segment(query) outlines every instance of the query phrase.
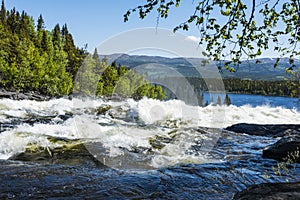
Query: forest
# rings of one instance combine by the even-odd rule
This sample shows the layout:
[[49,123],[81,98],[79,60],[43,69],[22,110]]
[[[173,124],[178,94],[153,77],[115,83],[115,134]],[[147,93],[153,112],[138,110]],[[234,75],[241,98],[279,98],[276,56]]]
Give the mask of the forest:
[[[80,48],[75,45],[73,37],[66,24],[61,27],[58,23],[51,31],[45,29],[44,20],[41,14],[39,17],[35,26],[35,20],[24,11],[20,12],[14,8],[8,12],[5,7],[3,0],[0,12],[0,87],[8,90],[21,92],[32,91],[51,96],[58,96],[67,95],[74,92],[85,92],[91,95],[95,95],[100,96],[104,95],[108,96],[113,94],[116,86],[121,76],[130,73],[128,77],[136,79],[134,85],[129,84],[129,79],[122,78],[123,88],[118,87],[118,91],[122,96],[140,99],[143,95],[152,98],[164,99],[165,95],[160,86],[151,85],[143,76],[136,73],[123,66],[111,66],[103,61],[99,61],[96,51],[92,57],[84,48]],[[88,78],[91,74],[99,79],[90,82],[94,83],[97,90],[91,91],[83,90],[85,82],[76,81],[77,76]],[[79,70],[84,63],[84,72],[78,73]],[[133,88],[139,86],[138,88]]]
[[299,81],[295,80],[289,80],[273,81],[253,80],[231,79],[223,79],[224,84],[227,92],[232,93],[253,94],[265,95],[276,96],[299,97],[300,97],[299,85]]
[[[197,104],[201,105],[201,92],[211,92],[226,91],[227,93],[246,94],[264,95],[275,96],[300,97],[299,82],[298,80],[278,80],[274,81],[260,80],[253,80],[234,78],[225,78],[221,81],[218,79],[205,79],[194,77],[157,77],[156,80],[158,82],[166,82],[174,87],[173,92],[167,91],[167,96],[172,98],[176,98],[176,94],[183,92],[187,93],[180,96],[186,96],[190,95],[187,92],[186,86],[178,83],[183,82],[182,79],[186,79],[194,91],[192,91],[193,93],[200,94],[198,98],[199,98],[200,102]],[[189,99],[193,97],[187,97]],[[222,83],[225,85],[220,85]]]

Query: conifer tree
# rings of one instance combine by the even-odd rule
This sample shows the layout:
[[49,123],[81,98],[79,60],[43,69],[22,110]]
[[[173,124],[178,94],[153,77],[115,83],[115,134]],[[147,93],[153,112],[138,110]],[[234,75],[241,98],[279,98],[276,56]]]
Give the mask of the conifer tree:
[[66,24],[64,25],[63,26],[61,31],[62,33],[63,47],[64,51],[68,54],[68,65],[66,69],[72,76],[74,81],[75,77],[76,79],[76,75],[85,58],[87,54],[85,50],[84,49],[80,49],[75,46],[72,34],[69,33],[68,29]]
[[17,10],[15,17],[14,24],[15,22],[15,28],[14,32],[18,34],[20,34],[21,24],[21,16],[19,12]]
[[43,51],[48,52],[50,49],[50,43],[48,35],[48,32],[44,30],[43,30],[42,34],[41,47]]
[[16,21],[16,11],[14,7],[9,13],[8,11],[7,19],[6,21],[8,29],[13,33],[15,33],[16,25],[17,24]]
[[31,34],[30,27],[29,17],[26,14],[24,10],[21,15],[20,24],[20,36],[24,38],[29,38]]
[[92,57],[96,62],[100,62],[99,55],[96,47],[94,50],[94,52]]
[[42,15],[40,15],[37,22],[37,31],[40,31],[44,29],[45,28],[44,23],[44,21]]
[[62,38],[61,39],[60,27],[58,23],[54,28],[53,30],[52,37],[53,46],[56,47],[58,47],[59,49],[61,48],[61,44]]
[[6,8],[5,7],[4,0],[2,0],[2,3],[0,13],[0,20],[3,25],[7,24],[6,23]]
[[66,35],[69,34],[68,27],[67,29],[67,24],[64,24],[62,27],[61,34],[64,39]]
[[231,105],[231,100],[228,95],[227,93],[224,100],[224,104],[227,105]]

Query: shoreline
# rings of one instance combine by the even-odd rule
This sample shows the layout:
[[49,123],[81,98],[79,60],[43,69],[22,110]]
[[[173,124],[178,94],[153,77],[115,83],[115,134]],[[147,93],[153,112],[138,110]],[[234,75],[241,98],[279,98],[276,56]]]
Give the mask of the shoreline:
[[[246,93],[240,92],[229,92],[227,90],[225,94],[231,94],[246,95],[251,95],[260,96],[264,96],[269,97],[267,96],[274,97],[279,97],[294,98],[298,98],[300,102],[300,98],[296,97],[294,97],[283,95],[277,96],[279,95],[264,94],[253,93],[249,93],[245,92]],[[222,93],[217,91],[215,92],[211,92],[205,91],[204,93],[219,94],[220,94]]]
[[[5,98],[7,98],[15,100],[24,100],[22,99],[31,100],[35,100],[39,101],[48,100],[55,98],[68,97],[78,96],[78,94],[71,93],[67,95],[62,95],[60,96],[56,95],[50,96],[52,95],[46,95],[36,91],[17,91],[13,89],[10,89],[0,88],[0,99]],[[278,95],[266,94],[256,93],[240,92],[236,92],[232,91],[230,92],[226,90],[224,94],[228,94],[247,95],[251,95],[268,97],[278,97],[295,98],[299,100],[300,102],[300,97],[295,96],[295,97],[290,96],[286,95]],[[203,91],[203,94],[223,94],[223,92],[221,91]],[[115,96],[110,97],[104,97],[109,99],[112,98],[121,98],[123,97]]]
[[8,90],[1,88],[0,89],[0,99],[6,98],[14,100],[29,100],[42,101],[46,101],[55,98],[57,98],[57,96],[52,96],[46,95],[33,91],[24,92]]

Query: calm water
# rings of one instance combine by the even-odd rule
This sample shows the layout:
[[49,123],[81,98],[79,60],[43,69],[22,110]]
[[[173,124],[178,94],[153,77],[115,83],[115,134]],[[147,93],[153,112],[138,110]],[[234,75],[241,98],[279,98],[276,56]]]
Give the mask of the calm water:
[[[271,107],[284,107],[284,108],[300,110],[300,102],[298,98],[272,96],[254,95],[244,94],[228,94],[231,100],[232,105],[240,106],[247,105],[251,105],[252,107],[261,106],[267,105]],[[204,93],[204,102],[208,101],[210,103],[213,96],[214,102],[218,102],[217,101],[218,96],[220,96],[223,103],[225,95],[221,94]]]

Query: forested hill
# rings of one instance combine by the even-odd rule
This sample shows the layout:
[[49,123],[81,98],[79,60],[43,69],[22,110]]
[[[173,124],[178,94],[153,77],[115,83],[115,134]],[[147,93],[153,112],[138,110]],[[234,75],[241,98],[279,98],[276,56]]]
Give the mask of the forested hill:
[[60,27],[59,23],[50,31],[45,29],[44,20],[41,14],[39,17],[35,26],[35,20],[24,11],[20,12],[14,8],[11,10],[6,10],[3,0],[0,12],[0,67],[1,77],[0,81],[1,87],[11,90],[24,91],[35,91],[49,95],[56,95],[69,94],[73,88],[72,81],[86,54],[84,50],[75,46],[72,35],[68,30],[67,24]]
[[[265,95],[286,96],[299,97],[300,93],[300,89],[299,80],[295,80],[295,77],[285,71],[290,67],[289,60],[288,58],[282,58],[276,68],[273,67],[277,60],[273,58],[262,58],[258,60],[254,60],[242,61],[238,70],[234,73],[232,73],[227,70],[223,69],[221,73],[226,91],[233,93],[240,93]],[[157,70],[157,66],[173,69],[180,73],[182,77],[189,81],[194,88],[200,91],[215,90],[219,90],[216,88],[208,88],[200,77],[203,72],[207,77],[211,73],[213,78],[215,76],[218,65],[224,65],[225,62],[215,63],[214,68],[210,65],[203,67],[202,64],[203,59],[193,58],[170,58],[155,56],[136,55],[118,54],[113,54],[111,55],[101,55],[100,59],[104,58],[111,62],[118,64],[129,66],[131,68],[137,68],[140,72],[148,74],[159,82],[164,82],[168,81],[172,83],[177,80],[172,77],[168,74],[164,74],[163,70]],[[300,64],[300,60],[295,59],[294,64]],[[184,88],[177,88],[178,92],[186,89]],[[201,70],[201,74],[197,71],[199,67]]]
[[82,93],[85,95],[112,96],[117,88],[119,95],[125,97],[132,97],[138,100],[144,96],[152,98],[162,99],[166,98],[165,93],[160,86],[152,85],[142,76],[133,71],[124,66],[109,65],[103,60],[99,60],[96,49],[93,56],[81,48],[75,46],[72,34],[69,32],[66,24],[61,27],[58,23],[51,31],[45,29],[43,16],[40,15],[36,24],[33,18],[24,11],[20,12],[15,9],[10,10],[6,10],[3,0],[2,1],[0,16],[0,88],[11,91],[24,92],[35,92],[52,97],[55,96],[67,95],[71,93]]
[[[258,60],[260,61],[254,60],[242,61],[238,69],[234,74],[224,69],[221,74],[223,78],[235,78],[251,80],[277,81],[292,78],[291,74],[286,73],[286,68],[290,67],[289,62],[289,58],[282,58],[276,68],[273,68],[277,58],[262,58]],[[201,66],[202,60],[197,58],[170,58],[155,56],[128,55],[126,54],[114,54],[112,55],[100,56],[100,58],[106,57],[111,60],[115,60],[116,63],[128,66],[132,68],[142,65],[152,63],[156,63],[170,67],[175,69],[179,72],[188,77],[192,77],[196,74],[195,69],[193,66],[197,67],[201,67],[202,70],[211,70],[208,68],[203,68]],[[300,65],[300,60],[294,60],[295,64]],[[225,61],[220,63],[214,63],[217,65],[224,65]]]

